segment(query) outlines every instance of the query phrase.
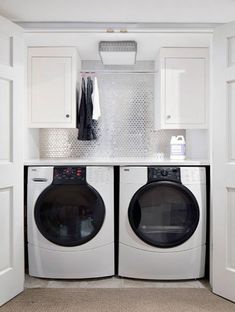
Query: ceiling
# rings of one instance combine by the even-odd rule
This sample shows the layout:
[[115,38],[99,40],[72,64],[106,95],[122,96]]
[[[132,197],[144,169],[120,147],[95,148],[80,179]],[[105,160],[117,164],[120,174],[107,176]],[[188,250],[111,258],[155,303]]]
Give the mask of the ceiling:
[[235,19],[235,0],[118,0],[114,1],[110,0],[43,0],[0,0],[0,14],[14,21],[46,22],[50,21],[71,22],[128,22],[179,23],[223,23],[231,21]]

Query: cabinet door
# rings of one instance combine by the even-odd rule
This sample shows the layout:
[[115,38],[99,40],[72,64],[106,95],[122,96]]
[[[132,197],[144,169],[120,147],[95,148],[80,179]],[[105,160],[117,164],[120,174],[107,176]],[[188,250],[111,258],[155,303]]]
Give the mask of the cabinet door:
[[189,129],[198,128],[200,129],[207,128],[208,116],[208,48],[164,48],[160,50],[159,65],[159,76],[160,76],[157,88],[159,94],[157,95],[158,99],[156,103],[158,107],[156,111],[159,116],[155,116],[157,126],[160,122],[160,128],[171,129]]
[[31,48],[29,51],[29,73],[28,77],[29,81],[29,127],[40,128],[61,127],[66,128],[75,127],[76,117],[76,59],[76,53],[75,49],[69,48]]
[[206,121],[206,60],[202,58],[165,58],[165,112],[166,124],[186,126],[187,125],[205,125]]

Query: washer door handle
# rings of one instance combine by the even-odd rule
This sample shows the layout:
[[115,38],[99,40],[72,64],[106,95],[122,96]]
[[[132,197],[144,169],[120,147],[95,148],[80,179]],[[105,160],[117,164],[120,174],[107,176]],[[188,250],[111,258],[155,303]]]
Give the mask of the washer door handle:
[[46,182],[49,180],[45,178],[33,178],[32,180],[35,182]]

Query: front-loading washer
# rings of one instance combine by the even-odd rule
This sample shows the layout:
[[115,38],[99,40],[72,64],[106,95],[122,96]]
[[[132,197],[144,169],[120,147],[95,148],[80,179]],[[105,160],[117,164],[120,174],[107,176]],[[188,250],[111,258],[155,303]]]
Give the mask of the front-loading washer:
[[67,279],[74,278],[94,278],[114,275],[114,234],[113,181],[113,168],[106,166],[101,167],[91,166],[57,166],[39,167],[28,167],[28,195],[27,216],[29,268],[29,274],[33,276],[47,278],[63,278]]
[[156,279],[165,280],[188,279],[200,278],[204,276],[205,268],[206,238],[206,176],[205,167],[121,167],[120,172],[120,207],[119,230],[119,276],[144,279]]

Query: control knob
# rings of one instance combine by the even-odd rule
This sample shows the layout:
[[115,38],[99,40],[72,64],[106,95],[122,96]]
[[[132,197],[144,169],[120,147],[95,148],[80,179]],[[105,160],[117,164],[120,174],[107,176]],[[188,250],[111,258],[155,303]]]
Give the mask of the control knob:
[[168,175],[168,171],[164,169],[161,170],[161,175],[163,176],[167,176]]

